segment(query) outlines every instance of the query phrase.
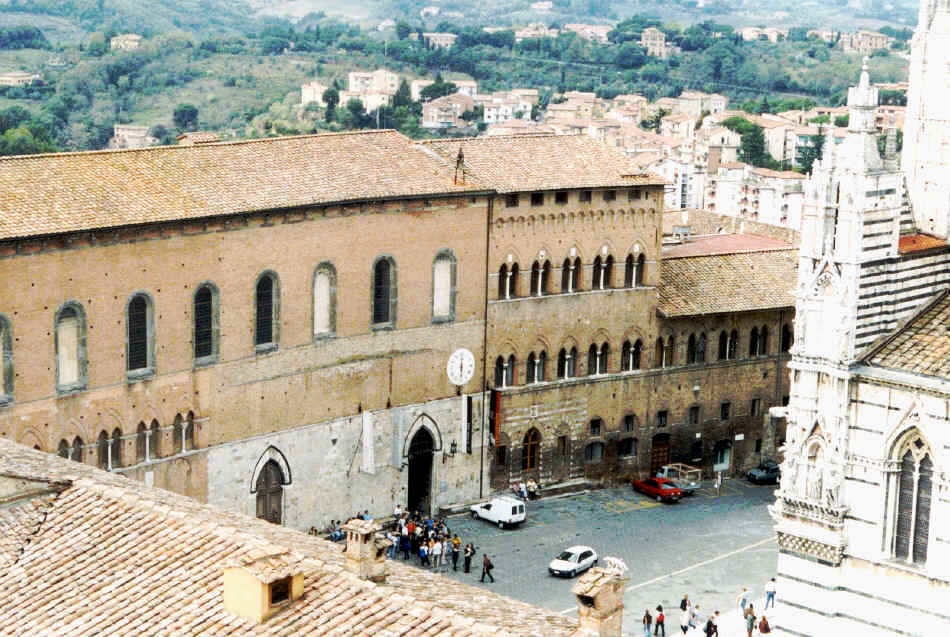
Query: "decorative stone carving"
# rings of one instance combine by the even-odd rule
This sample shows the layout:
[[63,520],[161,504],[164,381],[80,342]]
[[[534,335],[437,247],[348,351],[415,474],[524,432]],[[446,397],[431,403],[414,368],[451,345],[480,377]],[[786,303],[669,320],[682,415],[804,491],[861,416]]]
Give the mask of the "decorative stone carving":
[[799,554],[805,557],[817,559],[835,566],[839,565],[843,557],[844,545],[835,546],[813,539],[777,532],[779,549]]

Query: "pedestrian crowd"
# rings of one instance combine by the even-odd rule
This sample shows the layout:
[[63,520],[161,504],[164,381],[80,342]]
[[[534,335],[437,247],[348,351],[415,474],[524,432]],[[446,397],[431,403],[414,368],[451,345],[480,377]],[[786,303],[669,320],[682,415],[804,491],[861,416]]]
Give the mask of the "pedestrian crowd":
[[[678,624],[683,636],[698,628],[707,637],[718,637],[720,614],[718,610],[706,616],[700,609],[700,605],[692,602],[688,595],[684,595],[680,603],[678,618]],[[736,600],[741,613],[744,627],[748,637],[752,637],[756,629],[760,635],[770,634],[772,629],[765,615],[757,617],[747,588],[743,587]],[[643,637],[666,637],[666,616],[662,605],[658,605],[652,615],[650,609],[645,610],[642,620]],[[765,597],[764,611],[775,605],[775,578],[771,578],[764,587]]]

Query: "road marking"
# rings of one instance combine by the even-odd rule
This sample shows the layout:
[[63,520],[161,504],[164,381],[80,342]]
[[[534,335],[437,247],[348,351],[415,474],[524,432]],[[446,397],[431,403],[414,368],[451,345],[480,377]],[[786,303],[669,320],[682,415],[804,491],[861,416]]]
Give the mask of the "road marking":
[[[652,579],[626,588],[627,593],[663,580],[724,559],[775,540],[776,536],[774,535],[759,541],[732,551],[684,568]],[[573,607],[560,611],[559,614],[563,615],[576,612],[577,608]]]

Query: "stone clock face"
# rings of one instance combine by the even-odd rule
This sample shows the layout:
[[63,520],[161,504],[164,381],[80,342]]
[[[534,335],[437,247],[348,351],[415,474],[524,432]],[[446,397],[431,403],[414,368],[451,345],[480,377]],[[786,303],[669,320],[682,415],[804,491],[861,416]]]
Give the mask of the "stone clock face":
[[447,374],[449,379],[452,384],[459,386],[466,384],[472,377],[474,373],[475,361],[472,352],[467,349],[462,348],[455,351],[450,357],[447,363]]

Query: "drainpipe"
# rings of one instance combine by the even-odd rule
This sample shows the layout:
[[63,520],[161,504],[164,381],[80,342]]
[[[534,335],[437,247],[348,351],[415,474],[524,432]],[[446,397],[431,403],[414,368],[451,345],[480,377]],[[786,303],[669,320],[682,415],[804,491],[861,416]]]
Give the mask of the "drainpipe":
[[488,195],[487,200],[486,218],[487,216],[485,254],[485,277],[483,336],[482,350],[483,348],[482,408],[481,439],[479,465],[479,498],[484,497],[484,484],[485,440],[488,417],[488,406],[486,401],[487,391],[487,345],[489,285],[490,260],[490,239],[493,220],[493,195]]

